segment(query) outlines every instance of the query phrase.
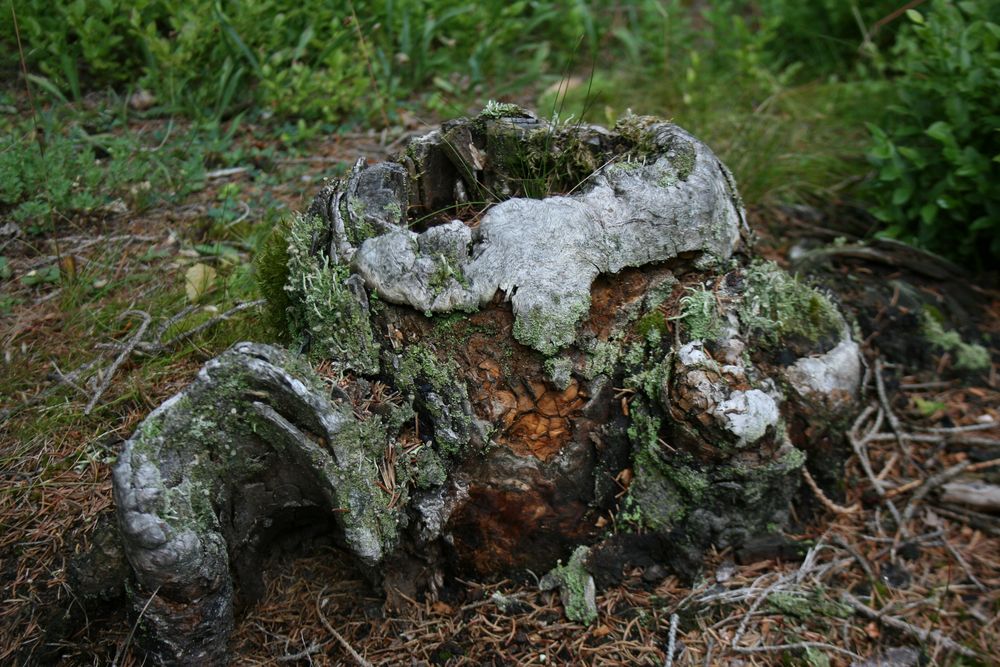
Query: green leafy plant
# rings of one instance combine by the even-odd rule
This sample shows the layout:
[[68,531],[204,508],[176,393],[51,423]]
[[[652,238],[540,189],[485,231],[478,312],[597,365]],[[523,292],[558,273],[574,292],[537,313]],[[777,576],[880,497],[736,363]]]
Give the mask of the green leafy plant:
[[[28,230],[37,233],[49,230],[54,220],[72,215],[97,215],[122,209],[141,210],[158,200],[184,195],[201,187],[205,153],[198,146],[193,147],[187,142],[161,145],[156,149],[145,145],[133,134],[114,131],[113,126],[103,126],[96,132],[88,132],[79,120],[47,111],[40,119],[37,130],[31,119],[22,119],[0,128],[0,215],[26,224]],[[36,133],[41,133],[42,141],[36,140]]]
[[914,10],[908,11],[909,26],[902,32],[892,54],[898,103],[890,107],[882,126],[870,125],[873,144],[868,157],[878,170],[873,193],[878,202],[875,214],[888,224],[885,233],[959,259],[976,260],[985,265],[1000,255],[1000,107],[997,103],[997,92],[1000,88],[1000,4],[986,0],[955,3],[935,2],[926,15]]

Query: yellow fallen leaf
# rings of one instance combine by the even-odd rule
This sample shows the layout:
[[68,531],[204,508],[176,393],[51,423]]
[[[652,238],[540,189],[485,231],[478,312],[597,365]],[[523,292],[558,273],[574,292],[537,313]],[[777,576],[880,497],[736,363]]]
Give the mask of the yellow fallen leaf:
[[212,288],[216,275],[216,271],[211,267],[201,263],[197,263],[188,268],[185,274],[185,287],[188,300],[193,303],[198,301]]

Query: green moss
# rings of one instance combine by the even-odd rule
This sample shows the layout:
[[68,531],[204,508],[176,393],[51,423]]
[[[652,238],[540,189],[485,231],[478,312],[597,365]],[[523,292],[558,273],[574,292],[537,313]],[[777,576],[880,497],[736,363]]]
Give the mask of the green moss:
[[[660,310],[655,310],[640,318],[636,324],[636,334],[643,339],[653,343],[659,343],[660,339],[669,332],[669,327],[665,316]],[[649,339],[651,336],[655,336],[655,341]]]
[[526,112],[519,106],[513,103],[499,102],[491,99],[487,101],[484,107],[480,113],[481,117],[496,119],[508,117],[527,117]]
[[330,263],[329,258],[316,249],[325,232],[323,222],[317,217],[297,216],[289,229],[288,262],[289,271],[286,289],[292,305],[289,309],[289,329],[297,340],[309,342],[309,354],[315,358],[329,359],[342,369],[348,369],[367,374],[375,374],[379,371],[378,356],[379,345],[374,340],[367,309],[351,292],[345,283],[350,274],[348,267]]
[[651,127],[661,121],[653,116],[640,116],[629,114],[619,119],[614,128],[614,132],[623,138],[628,145],[628,156],[642,163],[648,156],[658,150],[655,139],[649,131]]
[[790,336],[801,336],[812,342],[817,342],[824,338],[838,338],[844,326],[844,321],[834,305],[827,296],[803,283],[798,278],[791,276],[772,262],[755,261],[745,272],[746,287],[738,311],[741,322],[749,330],[757,334],[768,344],[775,345]]
[[289,273],[289,255],[288,251],[290,222],[287,218],[279,221],[273,227],[254,258],[253,267],[255,280],[261,294],[266,300],[264,311],[264,323],[277,340],[285,343],[290,342],[289,314],[292,304],[289,294],[285,288],[288,283]]
[[721,335],[723,322],[719,313],[718,304],[715,293],[703,287],[689,289],[689,293],[680,299],[681,311],[679,317],[689,340],[714,340]]
[[960,370],[975,371],[983,371],[990,368],[991,360],[988,350],[981,345],[965,343],[957,331],[951,330],[945,331],[941,321],[941,316],[929,307],[925,307],[922,313],[922,334],[932,344],[947,352],[953,353],[955,357],[955,367]]
[[590,145],[581,139],[577,128],[570,126],[563,128],[555,124],[525,133],[519,128],[512,127],[510,123],[502,121],[484,125],[486,132],[486,148],[496,172],[513,186],[510,195],[538,198],[571,191],[576,188],[596,171],[600,165]]

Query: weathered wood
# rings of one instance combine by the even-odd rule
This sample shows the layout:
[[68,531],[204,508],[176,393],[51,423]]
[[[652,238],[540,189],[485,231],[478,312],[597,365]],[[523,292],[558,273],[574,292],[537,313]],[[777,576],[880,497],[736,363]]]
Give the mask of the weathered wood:
[[[782,524],[808,456],[836,468],[836,451],[828,429],[852,404],[861,374],[857,347],[831,300],[772,265],[748,261],[743,211],[730,174],[706,146],[672,124],[633,116],[609,131],[589,126],[555,128],[512,107],[493,105],[477,118],[456,121],[415,141],[399,161],[356,168],[323,190],[288,232],[287,325],[306,357],[245,342],[208,364],[193,385],[150,415],[126,446],[114,473],[119,522],[136,582],[132,604],[143,613],[145,645],[159,661],[172,664],[219,663],[232,620],[233,595],[252,591],[261,558],[278,533],[312,523],[327,531],[387,593],[417,594],[453,572],[492,576],[528,569],[541,573],[564,561],[544,582],[560,587],[570,613],[583,620],[592,618],[593,581],[610,581],[626,562],[667,563],[687,573],[707,545],[737,546]],[[321,362],[330,378],[319,378],[306,361]]]
[[993,512],[1000,511],[1000,486],[979,480],[972,480],[964,481],[960,480],[944,484],[941,488],[941,502],[954,503],[974,508],[980,511]]

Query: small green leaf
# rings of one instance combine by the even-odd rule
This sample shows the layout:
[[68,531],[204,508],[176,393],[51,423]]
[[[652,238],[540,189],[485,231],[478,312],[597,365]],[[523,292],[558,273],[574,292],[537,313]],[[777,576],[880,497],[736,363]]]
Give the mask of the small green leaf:
[[919,397],[915,397],[914,402],[918,410],[924,417],[928,417],[939,411],[947,410],[947,405],[941,402],[926,400]]
[[925,22],[924,18],[921,13],[913,9],[907,9],[906,14],[907,18],[914,23],[922,26]]
[[21,278],[22,284],[26,286],[33,286],[46,283],[55,283],[59,281],[60,273],[58,266],[52,265],[47,267],[30,271]]
[[4,280],[9,279],[12,275],[12,270],[10,266],[9,261],[6,257],[0,256],[0,279]]
[[944,143],[954,142],[951,126],[947,122],[941,121],[937,121],[927,128],[926,134],[930,137]]
[[210,244],[198,244],[193,247],[199,254],[207,256],[220,256],[236,257],[239,255],[239,251],[231,246],[221,243],[214,243]]

